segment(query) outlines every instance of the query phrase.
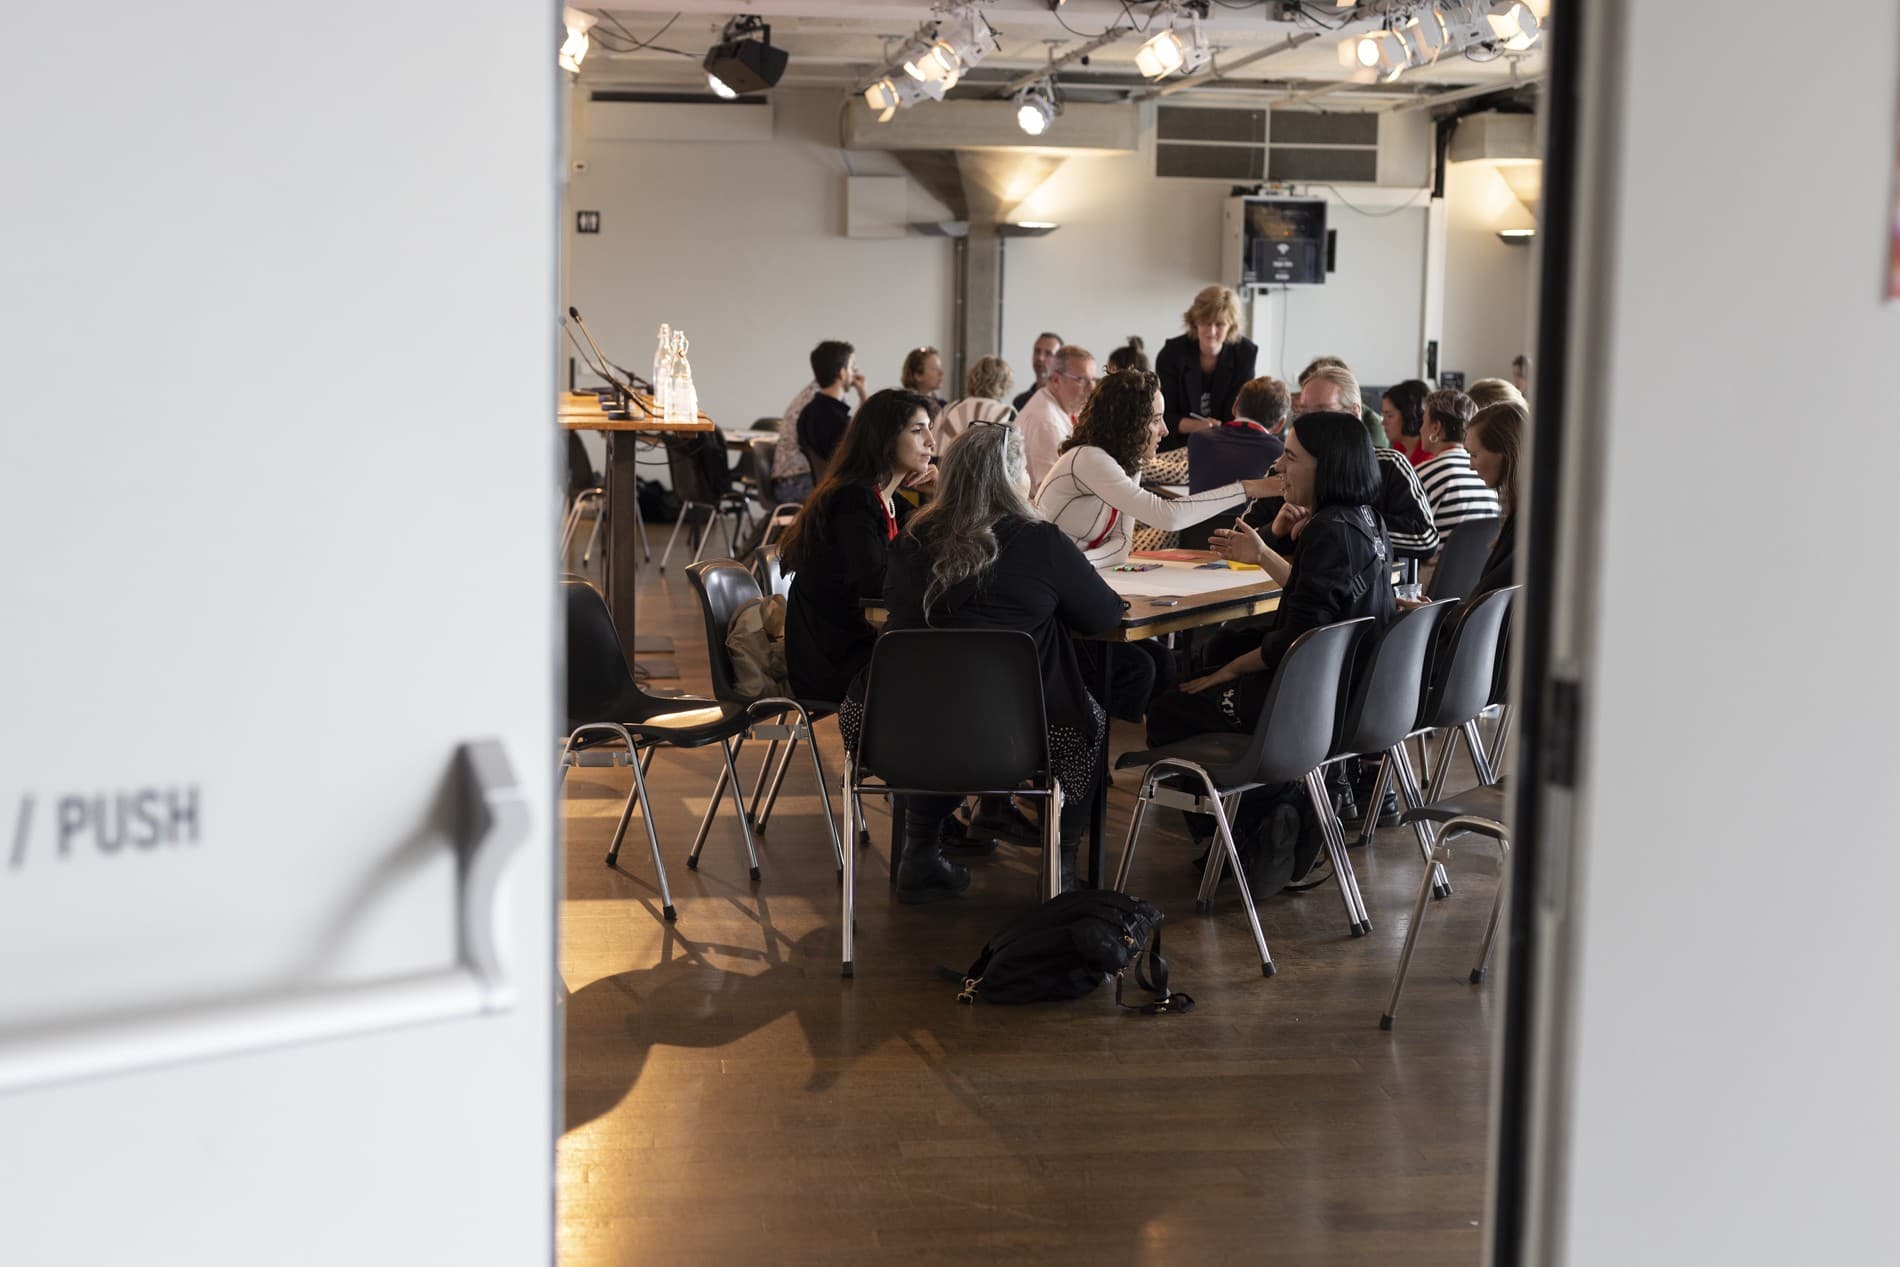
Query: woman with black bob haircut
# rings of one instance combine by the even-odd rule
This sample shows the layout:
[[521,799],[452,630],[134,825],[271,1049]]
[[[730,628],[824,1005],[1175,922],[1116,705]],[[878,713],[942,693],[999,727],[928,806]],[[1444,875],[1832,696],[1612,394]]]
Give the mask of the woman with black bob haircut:
[[869,661],[876,633],[865,620],[862,601],[880,596],[889,549],[911,508],[895,496],[900,487],[934,487],[929,399],[917,393],[886,389],[869,396],[852,419],[833,456],[827,474],[780,540],[781,560],[793,579],[787,607],[785,646],[790,686],[800,700],[841,702],[853,678]]
[[[1294,640],[1312,629],[1350,619],[1372,616],[1382,627],[1395,614],[1390,543],[1377,507],[1383,485],[1363,421],[1353,414],[1318,412],[1303,415],[1289,424],[1280,468],[1287,500],[1271,525],[1271,543],[1244,524],[1214,533],[1213,548],[1225,558],[1258,564],[1283,587],[1279,606],[1256,646],[1229,657],[1219,668],[1154,701],[1148,719],[1148,743],[1155,748],[1196,735],[1226,731],[1251,734],[1258,721],[1275,670]],[[1276,850],[1260,848],[1267,810],[1288,801],[1283,789],[1258,789],[1243,796],[1235,827],[1237,841],[1252,857],[1270,856]],[[1199,816],[1189,815],[1190,829],[1203,838],[1210,826]],[[1297,816],[1287,829],[1297,833]]]
[[[1122,601],[1059,528],[1041,519],[1021,494],[1027,468],[1021,435],[1010,425],[973,425],[946,448],[934,502],[914,516],[892,550],[884,590],[888,630],[931,628],[1019,630],[1031,634],[1040,656],[1052,765],[1065,799],[1059,827],[1064,875],[1072,874],[1075,844],[1087,819],[1097,754],[1105,735],[1105,712],[1089,691],[1070,635],[1100,635],[1120,625]],[[968,870],[943,856],[943,828],[961,797],[906,797],[906,842],[897,880],[899,901],[918,904],[956,895],[968,885]],[[855,698],[847,701],[840,725],[854,749],[861,715]]]
[[1433,455],[1425,448],[1422,437],[1425,403],[1431,389],[1424,381],[1414,379],[1401,382],[1387,389],[1382,396],[1382,423],[1389,446],[1404,456],[1416,467],[1428,460]]

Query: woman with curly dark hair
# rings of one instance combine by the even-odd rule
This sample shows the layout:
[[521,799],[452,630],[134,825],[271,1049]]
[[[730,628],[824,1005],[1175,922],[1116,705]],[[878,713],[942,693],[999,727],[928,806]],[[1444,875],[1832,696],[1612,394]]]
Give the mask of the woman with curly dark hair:
[[1080,546],[1091,563],[1100,568],[1124,562],[1128,555],[1136,522],[1173,532],[1229,510],[1238,510],[1250,499],[1280,496],[1279,481],[1273,476],[1234,482],[1177,499],[1164,498],[1141,487],[1137,473],[1167,433],[1158,379],[1153,373],[1127,369],[1103,379],[1085,405],[1074,432],[1065,443],[1035,499],[1038,510]]
[[[1226,511],[1239,511],[1249,498],[1280,496],[1278,477],[1238,481],[1178,499],[1164,498],[1141,487],[1137,473],[1166,433],[1159,382],[1152,372],[1125,370],[1105,378],[1088,398],[1072,436],[1066,441],[1035,499],[1038,511],[1077,544],[1089,562],[1100,569],[1126,560],[1137,521],[1165,530],[1178,530]],[[1151,640],[1115,647],[1101,643],[1086,643],[1079,649],[1092,681],[1099,681],[1103,654],[1112,656],[1111,714],[1127,720],[1140,720],[1154,691],[1170,688],[1175,677],[1171,656],[1160,644]]]

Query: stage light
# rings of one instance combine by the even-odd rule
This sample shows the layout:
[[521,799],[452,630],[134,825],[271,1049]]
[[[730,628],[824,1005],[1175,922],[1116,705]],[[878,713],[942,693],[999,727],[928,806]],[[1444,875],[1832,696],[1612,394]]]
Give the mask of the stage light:
[[1491,11],[1487,16],[1491,29],[1504,48],[1510,51],[1525,51],[1532,47],[1541,36],[1541,28],[1537,16],[1523,0],[1503,0],[1492,5]]
[[1045,133],[1052,124],[1057,112],[1052,92],[1044,85],[1034,85],[1019,92],[1016,97],[1018,123],[1021,130],[1032,136],[1039,136]]
[[721,97],[731,98],[764,91],[776,85],[783,76],[789,60],[788,54],[771,46],[770,27],[755,17],[741,17],[726,24],[722,40],[709,50],[702,64],[712,90]]
[[568,7],[563,9],[563,19],[566,35],[557,55],[560,68],[569,73],[578,75],[582,63],[590,47],[590,38],[587,32],[596,21],[593,15]]

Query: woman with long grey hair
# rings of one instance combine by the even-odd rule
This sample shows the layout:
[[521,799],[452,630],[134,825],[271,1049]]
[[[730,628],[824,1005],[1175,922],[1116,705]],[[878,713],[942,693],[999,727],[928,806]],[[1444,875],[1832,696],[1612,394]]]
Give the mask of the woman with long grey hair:
[[[1059,825],[1066,875],[1072,873],[1075,844],[1086,819],[1098,751],[1105,734],[1105,712],[1086,685],[1070,635],[1103,633],[1119,625],[1123,603],[1060,528],[1039,518],[1024,496],[1025,457],[1022,441],[1012,426],[977,423],[957,438],[941,458],[936,499],[912,519],[893,549],[886,576],[887,631],[918,628],[1009,629],[1029,632],[1037,646],[1043,669],[1045,708],[1054,770],[1066,805]],[[959,797],[907,797],[906,844],[898,878],[899,900],[915,904],[953,896],[968,886],[968,869],[943,857],[943,829]]]

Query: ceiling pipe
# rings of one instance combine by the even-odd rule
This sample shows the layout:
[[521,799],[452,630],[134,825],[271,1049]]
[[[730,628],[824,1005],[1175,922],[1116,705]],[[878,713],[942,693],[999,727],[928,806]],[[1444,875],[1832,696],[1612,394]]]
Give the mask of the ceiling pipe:
[[1545,76],[1542,72],[1521,78],[1513,78],[1510,82],[1478,85],[1442,93],[1433,94],[1411,101],[1384,107],[1381,112],[1406,112],[1536,85],[1543,82]]
[[1327,84],[1319,88],[1296,94],[1286,98],[1282,105],[1291,106],[1358,86],[1353,80],[1344,80]]
[[1061,69],[1088,56],[1101,48],[1118,41],[1135,28],[1129,27],[1115,27],[1105,33],[1067,51],[1060,56],[1051,59],[1045,67],[1025,73],[996,90],[995,96],[1008,97],[1020,90],[1047,78]]
[[1296,49],[1321,37],[1315,32],[1306,32],[1291,36],[1279,43],[1238,58],[1222,66],[1216,62],[1209,70],[1178,80],[1147,94],[1151,97],[1166,97],[1211,81],[1218,80],[1239,69],[1278,54]]

